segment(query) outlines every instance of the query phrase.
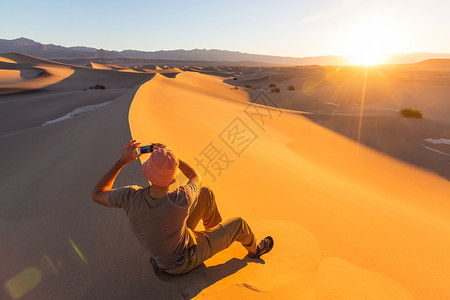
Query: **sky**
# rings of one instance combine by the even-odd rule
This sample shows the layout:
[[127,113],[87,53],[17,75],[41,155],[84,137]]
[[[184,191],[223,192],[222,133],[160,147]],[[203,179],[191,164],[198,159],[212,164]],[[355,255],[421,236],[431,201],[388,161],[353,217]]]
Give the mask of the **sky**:
[[233,0],[221,1],[206,0],[176,1],[120,1],[80,0],[76,1],[48,0],[0,0],[0,39],[11,39],[26,37],[45,44],[51,43],[64,46],[85,46],[110,50],[119,50],[131,49],[147,51],[182,49],[218,49],[260,54],[301,57],[325,55],[345,55],[354,50],[363,51],[380,47],[380,51],[400,53],[419,52],[450,53],[450,0],[370,0],[332,0],[298,1],[281,0],[237,1]]

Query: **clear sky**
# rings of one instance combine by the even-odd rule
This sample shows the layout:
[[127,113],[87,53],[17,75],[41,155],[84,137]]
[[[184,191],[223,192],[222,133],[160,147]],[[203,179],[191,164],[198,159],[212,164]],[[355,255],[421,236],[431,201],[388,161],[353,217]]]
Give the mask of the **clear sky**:
[[81,45],[112,50],[136,49],[144,51],[199,48],[233,50],[252,53],[301,57],[333,54],[344,55],[358,43],[366,43],[369,48],[381,44],[391,52],[427,52],[450,53],[450,0],[319,0],[297,1],[282,0],[260,1],[228,1],[199,0],[183,1],[115,0],[105,1],[95,0],[61,1],[39,0],[0,0],[0,38],[7,39],[26,37],[45,44],[50,43],[66,46]]

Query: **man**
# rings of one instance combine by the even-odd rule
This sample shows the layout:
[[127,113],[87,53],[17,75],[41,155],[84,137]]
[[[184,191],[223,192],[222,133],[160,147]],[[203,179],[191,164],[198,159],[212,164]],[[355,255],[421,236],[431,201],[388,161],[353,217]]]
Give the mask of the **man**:
[[[215,201],[215,196],[211,188],[203,187],[199,190],[201,183],[201,176],[192,167],[182,160],[177,158],[173,152],[163,144],[156,143],[152,144],[154,150],[147,161],[142,165],[142,172],[145,178],[151,182],[151,186],[143,188],[136,186],[131,186],[112,189],[114,181],[121,169],[127,164],[139,158],[142,154],[134,154],[140,144],[134,140],[128,142],[123,150],[120,158],[95,186],[91,196],[93,200],[107,207],[123,208],[127,214],[132,230],[144,248],[150,252],[153,265],[157,271],[163,271],[173,275],[186,273],[196,267],[215,254],[227,248],[235,241],[240,242],[248,251],[248,257],[258,258],[272,249],[274,243],[272,238],[268,236],[257,245],[255,236],[246,222],[240,217],[228,220],[223,223]],[[187,184],[169,193],[169,186],[176,181],[176,176],[179,169],[189,180]],[[201,218],[206,231],[194,231]]]

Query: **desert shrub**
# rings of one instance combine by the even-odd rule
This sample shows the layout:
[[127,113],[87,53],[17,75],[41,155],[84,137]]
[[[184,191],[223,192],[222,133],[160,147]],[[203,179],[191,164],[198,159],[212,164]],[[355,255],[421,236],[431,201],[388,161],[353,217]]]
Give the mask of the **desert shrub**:
[[422,118],[422,114],[419,110],[410,108],[405,108],[401,110],[400,113],[402,115],[405,117],[416,118],[420,119]]
[[246,88],[254,88],[250,85],[245,85]]
[[238,80],[235,76],[233,79],[234,80]]
[[103,85],[96,84],[95,86],[91,86],[90,89],[105,89],[105,86]]
[[271,92],[278,93],[280,93],[280,89],[278,88],[271,88]]
[[292,85],[288,85],[287,89],[290,91],[294,91],[295,89],[296,88]]
[[270,83],[269,88],[275,88],[277,86],[275,84],[271,84]]
[[238,90],[238,87],[234,87],[235,90]]

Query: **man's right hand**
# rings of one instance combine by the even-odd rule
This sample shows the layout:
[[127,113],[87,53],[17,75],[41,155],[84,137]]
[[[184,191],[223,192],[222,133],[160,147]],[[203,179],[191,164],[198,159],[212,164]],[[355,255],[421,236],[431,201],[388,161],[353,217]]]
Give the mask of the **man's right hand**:
[[153,151],[154,151],[161,148],[167,148],[167,146],[161,143],[154,143],[150,144],[153,146]]

